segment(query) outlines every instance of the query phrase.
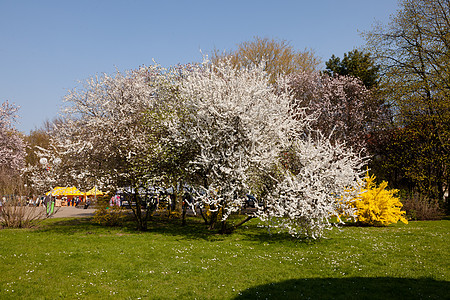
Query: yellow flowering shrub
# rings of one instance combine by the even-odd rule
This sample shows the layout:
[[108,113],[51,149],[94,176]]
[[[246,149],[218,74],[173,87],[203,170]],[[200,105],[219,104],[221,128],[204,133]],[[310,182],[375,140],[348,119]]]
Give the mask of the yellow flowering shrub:
[[401,211],[402,205],[400,199],[395,196],[399,191],[395,189],[387,190],[386,188],[388,184],[385,180],[377,187],[374,175],[370,176],[367,171],[363,186],[361,188],[361,193],[358,198],[356,198],[353,204],[357,210],[357,216],[358,222],[366,225],[379,226],[386,226],[392,223],[396,223],[400,221],[406,224],[409,223],[405,217],[406,211]]
[[103,226],[118,226],[122,225],[125,218],[127,214],[125,210],[121,207],[115,205],[109,206],[109,198],[103,197],[98,200],[97,204],[97,208],[94,215],[94,222]]

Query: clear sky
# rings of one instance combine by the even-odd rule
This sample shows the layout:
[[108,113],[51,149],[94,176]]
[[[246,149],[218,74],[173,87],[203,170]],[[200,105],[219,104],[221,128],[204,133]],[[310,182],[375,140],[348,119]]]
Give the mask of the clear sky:
[[376,21],[387,24],[391,14],[395,14],[398,7],[397,0],[272,0],[223,0],[219,1],[173,0],[122,0],[54,0],[0,0],[0,102],[7,100],[20,106],[19,119],[15,127],[25,133],[40,127],[46,119],[50,120],[58,115],[64,95],[81,81],[98,74],[112,73],[117,69],[122,71],[152,64],[153,60],[166,67],[180,63],[202,61],[202,53],[207,54],[215,50],[234,50],[239,43],[252,40],[254,36],[273,38],[288,41],[296,50],[311,49],[325,62],[333,54],[342,58],[344,53],[363,46],[365,42],[358,32],[369,31]]

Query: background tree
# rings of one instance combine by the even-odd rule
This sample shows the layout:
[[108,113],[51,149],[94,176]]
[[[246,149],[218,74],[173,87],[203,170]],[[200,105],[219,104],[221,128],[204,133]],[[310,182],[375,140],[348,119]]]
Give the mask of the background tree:
[[[333,55],[326,63],[326,68],[324,73],[336,78],[342,78],[342,76],[348,76],[359,79],[362,83],[370,92],[364,97],[359,100],[364,101],[358,106],[353,106],[353,108],[359,107],[360,111],[354,116],[362,121],[358,130],[353,132],[354,136],[365,150],[365,153],[371,157],[369,164],[372,171],[377,174],[379,178],[383,178],[394,184],[401,183],[396,179],[392,179],[392,170],[381,168],[380,164],[384,165],[391,157],[380,160],[382,150],[380,142],[383,141],[385,147],[389,139],[389,133],[395,131],[392,126],[392,112],[383,94],[379,92],[378,85],[380,78],[380,66],[375,64],[374,60],[368,52],[360,51],[356,49],[344,54],[343,60]],[[393,160],[394,164],[401,160]]]
[[[62,122],[62,120],[56,117],[53,121],[46,120],[41,127],[31,131],[28,135],[24,136],[24,139],[26,143],[26,148],[25,167],[22,173],[22,177],[27,187],[27,191],[28,195],[35,197],[48,191],[58,183],[62,184],[59,179],[59,176],[53,172],[49,172],[50,165],[45,166],[39,161],[46,156],[42,153],[42,149],[50,149],[51,137],[56,125]],[[53,168],[57,167],[52,165]]]
[[369,53],[365,53],[356,49],[344,54],[344,58],[341,60],[340,58],[333,55],[325,64],[326,66],[325,73],[331,76],[343,75],[344,76],[352,76],[358,78],[362,81],[366,88],[371,89],[377,87],[379,79],[379,66],[375,65],[374,61]]
[[365,87],[360,80],[354,77],[337,75],[333,77],[317,72],[311,73],[303,72],[290,76],[290,85],[298,102],[300,108],[305,107],[309,112],[318,114],[317,118],[311,125],[314,130],[319,130],[323,134],[330,137],[334,140],[346,144],[357,152],[365,149],[367,145],[367,137],[381,127],[386,118],[386,108],[382,105],[372,102],[372,92]]
[[30,132],[30,134],[24,137],[26,144],[26,155],[25,160],[26,166],[22,175],[25,183],[27,187],[27,193],[30,195],[37,195],[42,194],[48,191],[52,185],[47,182],[37,179],[42,177],[39,175],[45,171],[44,166],[39,162],[40,158],[38,154],[38,147],[49,148],[50,144],[50,136],[47,132],[42,129],[38,129]]
[[[449,167],[448,160],[441,160],[442,154],[448,154],[450,150],[450,37],[450,2],[446,0],[406,0],[401,3],[401,9],[392,19],[391,23],[385,27],[377,27],[366,35],[367,40],[370,51],[376,56],[377,61],[380,65],[383,76],[380,82],[380,88],[384,96],[391,104],[396,114],[395,119],[397,126],[403,127],[410,131],[412,136],[422,136],[423,145],[427,149],[434,149],[428,153],[435,158],[415,161],[414,172],[406,176],[418,184],[417,178],[425,175],[428,179],[421,182],[428,182],[427,193],[430,197],[437,197],[432,191],[438,190],[437,195],[442,202],[450,184]],[[423,174],[418,170],[432,170],[430,176]],[[408,150],[412,156],[416,150],[412,145]]]
[[321,61],[312,50],[297,51],[285,40],[280,40],[265,38],[255,37],[254,40],[243,42],[237,45],[237,49],[222,53],[216,50],[212,57],[214,62],[228,56],[234,66],[243,67],[247,67],[258,66],[264,63],[264,70],[269,74],[271,83],[275,82],[278,75],[296,73],[300,71],[308,71],[306,72],[316,71],[319,66]]
[[369,151],[375,155],[370,165],[374,173],[382,174],[384,180],[389,180],[390,184],[412,195],[417,192],[432,199],[443,199],[443,195],[439,194],[445,191],[446,183],[444,175],[447,171],[443,168],[450,163],[450,152],[442,152],[439,138],[430,127],[430,123],[418,121],[403,127],[393,128],[388,129],[381,133],[371,137],[368,145]]
[[31,131],[25,138],[27,144],[26,151],[27,155],[26,158],[26,163],[30,165],[35,165],[39,164],[40,157],[38,155],[36,151],[36,147],[49,148],[50,144],[50,140],[51,136],[49,132],[43,129],[37,129]]

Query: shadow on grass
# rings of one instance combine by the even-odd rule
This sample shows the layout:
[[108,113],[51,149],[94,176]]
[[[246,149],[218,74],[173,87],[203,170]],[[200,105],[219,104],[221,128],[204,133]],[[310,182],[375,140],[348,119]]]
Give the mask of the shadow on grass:
[[[218,241],[226,239],[228,236],[233,235],[240,239],[257,242],[270,242],[271,244],[284,243],[290,243],[295,242],[294,246],[299,243],[306,244],[316,243],[319,240],[307,239],[301,239],[293,237],[287,233],[279,233],[272,230],[272,235],[266,227],[261,227],[259,222],[256,218],[252,220],[228,234],[219,234],[220,223],[216,224],[216,229],[209,230],[207,225],[205,225],[203,219],[199,217],[188,217],[186,226],[181,226],[181,220],[177,219],[170,219],[166,217],[158,217],[153,219],[153,221],[149,222],[149,232],[153,232],[175,236],[188,239],[200,239],[210,241]],[[231,216],[228,221],[229,225],[238,223],[246,216],[241,215],[237,216]]]
[[[216,229],[209,230],[201,217],[188,217],[186,226],[182,226],[180,219],[167,217],[163,215],[153,216],[148,222],[148,231],[138,231],[136,228],[136,222],[131,214],[123,218],[123,224],[119,226],[112,226],[100,225],[95,222],[93,217],[80,217],[47,219],[40,224],[37,230],[70,235],[77,233],[96,234],[120,233],[131,234],[153,234],[153,233],[173,236],[180,239],[193,240],[218,241],[226,239],[228,235],[219,234],[220,224],[217,224]],[[230,234],[234,235],[238,238],[259,243],[270,242],[270,244],[289,244],[296,248],[299,244],[308,245],[319,242],[324,243],[327,239],[295,238],[287,233],[279,233],[275,230],[270,231],[266,228],[261,226],[261,224],[256,218],[240,227]],[[237,223],[245,216],[232,216],[229,221],[232,223]]]
[[[181,226],[181,219],[171,218],[164,216],[153,216],[148,222],[148,231],[138,231],[136,228],[136,223],[133,217],[130,215],[124,218],[122,226],[106,226],[95,223],[93,217],[79,217],[48,219],[43,221],[36,229],[42,231],[68,235],[79,234],[113,234],[118,232],[128,234],[155,234],[169,235],[181,239],[191,240],[220,241],[228,238],[229,234],[219,234],[220,223],[215,229],[209,230],[207,225],[205,225],[203,219],[199,217],[188,217],[186,226]],[[267,242],[271,244],[290,244],[295,247],[300,244],[307,245],[317,242],[319,240],[307,239],[298,239],[293,237],[286,233],[278,233],[274,231],[271,234],[267,229],[260,226],[258,220],[254,219],[243,226],[230,233],[241,239],[260,243]],[[235,223],[240,221],[241,216],[235,216],[229,220]]]
[[201,218],[195,218],[191,217],[187,219],[187,222],[185,226],[181,226],[181,220],[177,219],[172,219],[162,216],[158,216],[149,221],[148,228],[147,232],[152,233],[156,233],[175,236],[185,239],[198,239],[210,241],[214,241],[223,240],[226,236],[218,234],[218,230],[216,229],[209,230]]
[[382,300],[389,299],[450,299],[450,282],[433,280],[428,278],[416,279],[384,277],[378,278],[365,278],[357,277],[355,278],[310,278],[290,280],[253,287],[242,292],[234,299],[378,299]]
[[208,230],[200,218],[188,218],[186,227],[181,225],[181,220],[160,216],[154,217],[148,221],[148,231],[140,231],[136,230],[136,224],[131,216],[125,218],[123,224],[119,226],[106,226],[95,223],[93,217],[81,217],[50,219],[45,220],[40,223],[35,230],[43,232],[48,232],[71,235],[76,233],[97,234],[104,234],[116,232],[131,234],[151,234],[153,233],[176,236],[185,239],[199,239],[211,241],[223,240],[225,236],[217,234],[217,230]]
[[253,226],[253,228],[244,229],[239,233],[245,236],[245,240],[258,242],[259,243],[270,242],[270,244],[275,244],[294,243],[293,245],[300,243],[306,245],[313,244],[319,241],[323,241],[323,239],[301,238],[296,238],[285,232],[278,232],[273,230],[273,228],[271,233],[267,228],[264,228]]

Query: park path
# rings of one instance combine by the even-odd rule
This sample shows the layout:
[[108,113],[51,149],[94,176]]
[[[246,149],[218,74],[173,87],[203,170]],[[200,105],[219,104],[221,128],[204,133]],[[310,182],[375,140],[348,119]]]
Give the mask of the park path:
[[50,217],[53,218],[58,218],[77,217],[91,217],[95,214],[95,209],[91,208],[86,209],[74,207],[59,207],[55,208],[55,213]]

